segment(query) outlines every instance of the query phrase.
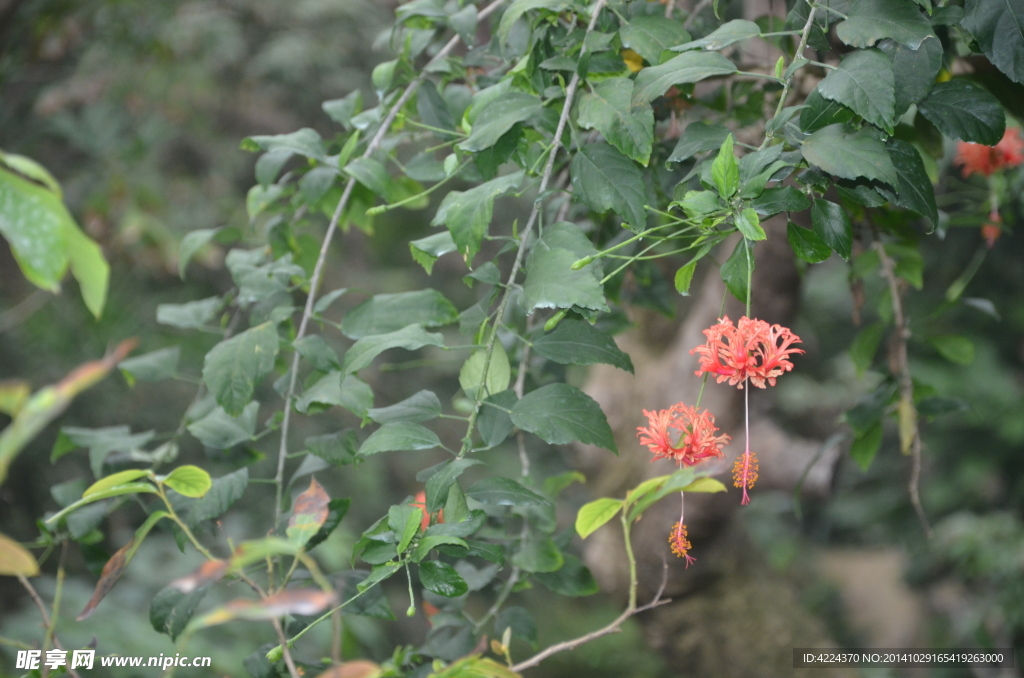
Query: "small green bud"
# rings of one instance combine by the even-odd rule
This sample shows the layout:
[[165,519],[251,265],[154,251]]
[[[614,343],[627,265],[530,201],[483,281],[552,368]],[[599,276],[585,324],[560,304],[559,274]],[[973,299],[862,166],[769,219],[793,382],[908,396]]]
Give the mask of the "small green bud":
[[407,608],[406,613],[407,617],[411,617],[415,616],[416,612],[416,608],[415,605],[411,605]]
[[283,655],[283,649],[281,645],[278,645],[273,648],[267,652],[266,657],[269,662],[273,664],[281,660]]
[[571,270],[579,270],[593,262],[594,258],[593,256],[588,256],[575,261],[571,266]]
[[567,311],[563,309],[556,314],[545,323],[544,327],[545,331],[550,331],[554,329],[561,321],[567,315]]

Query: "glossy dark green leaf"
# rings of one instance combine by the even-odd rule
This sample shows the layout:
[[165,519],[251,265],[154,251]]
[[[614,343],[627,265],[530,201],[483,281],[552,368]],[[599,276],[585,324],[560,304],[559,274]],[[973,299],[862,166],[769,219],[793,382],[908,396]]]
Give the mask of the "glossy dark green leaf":
[[575,441],[597,445],[617,453],[617,448],[605,415],[596,401],[578,389],[567,384],[557,383],[547,385],[525,395],[512,410],[512,422],[521,429],[535,434],[547,442],[553,444],[563,444]]
[[870,47],[880,40],[889,38],[917,50],[922,41],[934,34],[927,18],[911,0],[853,0],[850,4],[847,20],[837,26],[836,33],[840,40],[851,46],[861,48]]
[[451,488],[459,476],[467,469],[482,462],[472,459],[463,458],[443,462],[426,481],[425,492],[427,509],[428,513],[434,513],[442,508],[449,496]]
[[533,349],[536,353],[561,364],[577,364],[584,365],[603,363],[611,365],[632,373],[633,365],[628,355],[620,350],[611,336],[587,322],[582,320],[565,319],[553,331],[544,334],[534,340]]
[[446,225],[458,250],[466,261],[470,263],[478,250],[492,218],[494,199],[518,187],[524,176],[524,172],[520,171],[496,178],[466,191],[450,191],[445,197],[431,223],[433,226]]
[[849,218],[840,205],[823,199],[817,199],[812,203],[811,212],[813,231],[820,239],[824,243],[844,259],[848,260],[851,254],[852,242],[852,225]]
[[452,566],[439,560],[420,562],[419,569],[419,576],[423,587],[434,593],[447,597],[455,597],[465,594],[468,590],[468,585]]
[[984,89],[965,80],[958,79],[936,84],[929,95],[918,103],[918,111],[948,137],[986,145],[995,145],[1001,140],[1005,129],[1005,116],[1003,108],[996,98]]
[[865,128],[854,132],[842,124],[833,124],[815,132],[801,145],[801,152],[807,161],[827,172],[841,178],[854,179],[861,177],[880,181],[891,186],[897,185],[898,181],[894,167],[883,143],[876,138]]
[[512,432],[514,427],[509,412],[518,400],[510,389],[489,396],[483,402],[477,420],[477,429],[486,448],[492,448],[502,443]]
[[810,200],[805,194],[794,187],[789,185],[765,189],[758,197],[751,201],[750,205],[758,214],[764,217],[769,217],[784,211],[791,212],[797,212],[802,211],[810,207]]
[[895,97],[895,84],[892,62],[880,51],[872,49],[854,51],[845,57],[838,68],[830,71],[824,80],[818,84],[817,90],[822,97],[839,103],[849,108],[869,122],[892,133],[894,123]]
[[598,142],[583,146],[574,156],[571,165],[571,179],[574,199],[599,212],[613,210],[636,231],[642,229],[647,222],[644,206],[646,202],[646,191],[641,172],[634,162],[608,144]]
[[800,127],[804,132],[811,133],[833,124],[851,121],[855,116],[852,110],[835,101],[824,98],[816,88],[808,96],[805,102],[805,107],[800,114]]
[[729,258],[722,264],[720,272],[722,279],[730,293],[742,302],[746,303],[748,288],[748,279],[753,270],[754,264],[753,253],[748,250],[753,246],[747,239],[740,239]]
[[634,103],[647,103],[663,95],[670,87],[682,84],[699,82],[707,78],[732,74],[738,70],[734,63],[717,52],[692,51],[681,54],[660,65],[644,68],[638,74],[634,84],[632,99]]
[[967,0],[964,7],[965,12],[961,25],[975,37],[981,49],[993,64],[1008,77],[1018,83],[1024,83],[1024,0]]
[[666,162],[678,162],[688,159],[696,153],[719,149],[724,141],[731,133],[729,129],[723,125],[694,121],[687,125],[680,136],[676,145]]
[[523,285],[524,304],[528,312],[538,308],[570,308],[574,306],[599,311],[607,309],[603,287],[589,270],[583,269],[574,271],[571,267],[579,258],[576,253],[563,249],[551,249],[535,252],[531,257],[526,279]]
[[752,208],[747,208],[734,215],[734,222],[738,230],[746,239],[755,241],[764,240],[767,238],[756,212]]
[[787,225],[787,237],[791,248],[797,257],[810,263],[817,263],[827,260],[831,255],[832,251],[824,241],[813,231],[799,226],[790,221]]
[[219,343],[205,356],[202,378],[219,405],[231,416],[237,416],[252,399],[256,383],[272,370],[279,348],[279,337],[273,323],[267,322]]
[[727,200],[735,194],[739,186],[739,167],[734,154],[734,142],[732,134],[728,134],[711,166],[711,175],[712,181],[721,198]]
[[895,86],[895,105],[894,116],[897,120],[907,111],[910,105],[923,99],[931,90],[942,64],[943,50],[941,42],[933,35],[923,41],[918,49],[914,50],[903,44],[887,39],[880,42],[877,46],[892,60]]
[[891,138],[886,144],[887,150],[893,163],[898,179],[898,184],[893,192],[885,191],[890,200],[897,205],[914,211],[929,219],[934,227],[938,225],[938,213],[934,190],[921,157],[916,148],[908,142]]
[[577,122],[583,129],[597,129],[606,140],[623,154],[645,166],[649,161],[652,149],[654,129],[654,115],[650,103],[642,102],[633,106],[631,99],[633,84],[629,78],[617,77],[601,81],[580,97]]

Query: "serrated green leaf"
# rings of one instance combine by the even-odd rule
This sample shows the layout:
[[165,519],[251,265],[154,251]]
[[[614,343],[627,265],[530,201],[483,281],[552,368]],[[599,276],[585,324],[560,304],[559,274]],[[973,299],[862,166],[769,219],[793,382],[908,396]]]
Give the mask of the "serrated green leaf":
[[295,410],[304,413],[315,413],[326,410],[329,406],[340,406],[362,418],[373,404],[373,391],[369,385],[352,375],[335,370],[328,373],[307,389],[295,401]]
[[810,207],[810,200],[806,195],[794,187],[789,185],[766,189],[756,198],[750,204],[757,214],[764,217],[769,217],[784,211],[791,212],[800,212]]
[[205,446],[214,449],[227,449],[244,442],[249,441],[254,437],[257,417],[259,409],[259,402],[252,401],[245,406],[239,416],[231,418],[222,407],[216,407],[205,416],[189,425],[186,429]]
[[428,333],[419,325],[410,325],[402,329],[386,334],[374,335],[362,338],[349,348],[344,357],[343,366],[343,371],[352,374],[370,365],[380,353],[393,348],[401,348],[412,351],[428,346],[440,347],[444,345],[442,334],[434,333]]
[[445,597],[455,597],[465,594],[468,590],[468,586],[465,581],[451,565],[441,561],[434,560],[420,563],[419,568],[420,581],[427,590]]
[[918,103],[918,111],[948,137],[965,141],[987,145],[995,145],[1002,139],[1005,129],[1005,114],[1002,106],[994,96],[980,87],[960,78],[936,84],[928,96]]
[[754,267],[754,256],[748,249],[752,247],[752,243],[744,238],[739,241],[728,259],[721,265],[720,274],[722,279],[730,293],[742,302],[746,302],[748,289],[748,279]]
[[434,432],[418,424],[407,422],[396,422],[384,425],[368,437],[359,448],[358,455],[364,457],[388,451],[418,450],[429,449],[441,446],[441,442]]
[[279,338],[274,323],[267,322],[217,344],[204,358],[203,379],[216,401],[230,416],[237,416],[252,399],[256,384],[272,370],[279,348]]
[[513,392],[508,389],[490,396],[484,400],[478,414],[477,423],[477,429],[486,448],[492,448],[503,442],[512,432],[514,428],[508,411],[513,407],[518,400]]
[[208,472],[194,465],[185,465],[175,469],[162,480],[166,486],[184,496],[196,498],[204,496],[212,485],[212,480]]
[[559,548],[551,537],[535,530],[530,530],[520,544],[518,549],[511,558],[511,562],[523,571],[533,573],[550,573],[561,569],[564,563],[564,558]]
[[731,133],[729,129],[723,125],[707,123],[700,121],[694,121],[687,125],[680,136],[676,145],[666,162],[680,162],[689,158],[696,153],[719,149]]
[[852,121],[855,116],[852,110],[835,101],[824,98],[816,87],[808,96],[804,103],[804,107],[800,114],[800,129],[808,134],[833,124]]
[[358,441],[354,432],[349,430],[345,430],[332,433],[306,438],[305,447],[314,455],[333,465],[344,465],[352,463],[355,459],[358,447]]
[[600,363],[612,365],[633,374],[633,365],[628,355],[620,350],[611,336],[583,320],[565,319],[553,331],[544,334],[533,341],[533,349],[536,353],[560,364],[575,364],[586,365]]
[[679,21],[660,16],[640,15],[632,18],[619,29],[619,35],[624,47],[634,50],[650,64],[657,65],[662,52],[670,48],[690,41],[690,34],[684,29]]
[[722,144],[716,157],[711,166],[711,176],[715,187],[722,198],[727,200],[735,194],[739,185],[739,167],[733,151],[734,145],[733,137],[731,132]]
[[908,0],[852,0],[846,19],[837,26],[836,33],[840,40],[853,47],[863,48],[870,47],[880,40],[889,38],[906,45],[913,49],[918,49],[922,41],[933,35],[931,24],[917,6]]
[[184,329],[194,329],[206,326],[213,320],[224,305],[224,300],[218,296],[181,304],[160,304],[157,308],[156,319],[158,323]]
[[607,141],[622,153],[645,166],[649,163],[653,143],[654,119],[653,110],[648,102],[632,106],[631,99],[633,83],[629,78],[616,77],[601,81],[594,86],[591,92],[584,93],[580,99],[577,123],[585,129],[597,129]]
[[403,421],[417,423],[433,419],[440,416],[442,408],[439,399],[431,390],[421,390],[415,394],[389,407],[368,409],[367,416],[374,421],[382,424]]
[[553,444],[563,444],[575,441],[596,445],[617,453],[617,448],[605,415],[596,401],[578,389],[567,384],[556,383],[547,385],[527,394],[512,408],[512,422],[521,429],[535,434],[547,442]]
[[[484,348],[471,354],[462,367],[459,376],[459,383],[469,398],[476,399],[482,387],[486,397],[506,390],[509,385],[511,372],[507,354],[499,342],[495,342],[488,365],[487,352]],[[485,364],[487,364],[487,375],[484,375]]]
[[516,481],[502,477],[492,477],[477,482],[466,492],[467,496],[483,504],[492,505],[531,506],[539,506],[548,507],[552,505],[548,499],[524,487]]
[[632,161],[609,144],[597,142],[583,146],[573,157],[570,172],[574,198],[598,212],[613,210],[637,232],[646,225],[646,190],[640,170]]
[[375,295],[347,313],[342,322],[341,327],[342,332],[351,339],[360,339],[367,336],[383,334],[399,330],[411,324],[417,324],[427,328],[434,328],[453,323],[457,320],[458,312],[452,303],[436,290],[424,289],[412,292]]
[[597,311],[608,310],[603,287],[588,268],[574,271],[571,267],[579,258],[577,253],[558,248],[534,252],[531,256],[526,279],[523,285],[524,304],[528,313],[537,308],[570,308],[576,306]]
[[540,113],[542,106],[541,100],[535,96],[524,92],[512,90],[490,101],[479,109],[473,124],[470,136],[459,144],[460,149],[471,152],[485,151],[495,145],[502,136],[518,123],[524,122]]
[[635,80],[632,98],[634,103],[648,103],[661,96],[672,86],[698,82],[707,78],[733,74],[738,70],[734,63],[717,52],[701,52],[695,51],[685,53],[671,59],[663,64],[642,69]]
[[1024,3],[1020,0],[967,0],[961,25],[973,35],[982,51],[996,67],[1012,80],[1018,83],[1024,83]]
[[801,145],[801,152],[807,161],[827,172],[841,178],[854,179],[861,177],[880,181],[894,187],[898,182],[895,170],[883,143],[877,139],[866,129],[852,131],[842,124],[832,124],[815,132]]
[[687,51],[701,49],[709,51],[716,51],[740,41],[761,36],[760,27],[754,22],[740,19],[736,19],[727,22],[718,27],[706,37],[674,47],[672,51]]
[[797,257],[809,263],[817,263],[827,260],[831,255],[832,251],[824,241],[813,231],[799,226],[791,221],[787,223],[787,238],[791,248]]
[[167,379],[175,375],[180,354],[180,347],[174,346],[123,360],[118,364],[118,368],[133,380],[152,381]]
[[498,28],[498,39],[501,44],[507,43],[512,26],[515,22],[527,12],[539,9],[545,9],[552,12],[561,12],[572,5],[566,0],[516,0],[505,10]]
[[763,229],[760,224],[760,221],[754,209],[747,208],[734,215],[734,222],[737,228],[744,237],[750,240],[765,240],[767,237]]
[[922,159],[916,148],[908,142],[896,139],[887,140],[886,147],[898,177],[898,184],[892,192],[886,191],[887,196],[894,204],[912,210],[929,219],[934,227],[938,227],[938,213],[934,189],[929,178]]
[[821,96],[846,106],[869,122],[892,133],[894,124],[895,96],[895,82],[892,63],[882,52],[872,49],[854,51],[845,57],[838,68],[830,71],[824,80],[819,83],[817,89]]
[[887,39],[879,42],[878,46],[892,61],[895,83],[895,106],[894,117],[898,119],[905,114],[911,104],[916,103],[926,96],[932,88],[943,61],[943,47],[937,37],[930,36],[923,41],[918,49],[914,50],[903,44]]
[[431,274],[434,263],[441,255],[458,250],[450,232],[445,231],[440,233],[410,242],[409,244],[411,255],[415,261],[423,267],[427,274]]
[[471,262],[478,250],[492,218],[494,199],[518,187],[525,174],[522,170],[511,174],[499,177],[466,191],[450,191],[441,203],[431,224],[435,226],[446,225],[459,251],[466,262]]

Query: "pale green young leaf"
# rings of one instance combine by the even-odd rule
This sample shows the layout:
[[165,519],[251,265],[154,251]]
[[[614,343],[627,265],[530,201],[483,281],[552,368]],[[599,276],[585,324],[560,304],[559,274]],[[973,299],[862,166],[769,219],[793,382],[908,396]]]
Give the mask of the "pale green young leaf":
[[623,501],[611,498],[602,498],[581,506],[577,515],[575,526],[577,534],[584,539],[608,522],[622,509]]

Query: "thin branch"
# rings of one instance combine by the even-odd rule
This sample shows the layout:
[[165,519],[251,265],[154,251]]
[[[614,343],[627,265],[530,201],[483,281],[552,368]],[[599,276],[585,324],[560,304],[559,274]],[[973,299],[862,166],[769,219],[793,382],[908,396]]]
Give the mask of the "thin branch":
[[[800,40],[796,51],[794,55],[794,61],[802,58],[803,53],[807,47],[810,31],[813,25],[814,18],[817,6],[808,0],[809,14],[801,33]],[[784,107],[798,69],[795,69],[786,80],[777,105],[775,113],[772,118],[773,121],[780,114]],[[775,134],[766,130],[765,138],[760,147],[764,148]]]
[[0,335],[16,327],[48,303],[52,295],[42,290],[37,289],[20,302],[10,309],[0,314]]
[[[328,252],[342,215],[354,189],[356,181],[350,178],[329,223],[310,281],[310,289],[293,344],[303,338],[312,315]],[[292,404],[296,390],[300,356],[296,350],[291,363],[289,385],[286,391],[276,474],[274,479],[276,487],[274,530],[281,519],[284,467],[287,454]],[[456,34],[430,61],[413,81],[406,88],[391,108],[361,157],[369,157],[379,148],[391,124],[425,78],[430,65],[442,60],[460,43],[460,37]],[[497,10],[505,0],[494,0],[478,13],[478,20],[482,20]]]
[[283,656],[291,678],[301,678],[290,652],[290,647],[288,643],[279,619],[273,618],[271,621],[276,634],[283,649]]
[[[38,593],[29,581],[24,575],[19,574],[17,577],[19,581],[29,594],[40,613],[44,624],[47,629],[51,629],[51,617],[46,607]],[[60,650],[65,650],[55,632],[52,635],[54,646]],[[68,666],[68,673],[74,678],[80,678],[79,674]]]
[[[907,347],[911,334],[903,306],[899,282],[896,276],[894,263],[885,251],[883,243],[876,239],[872,245],[879,255],[881,264],[880,275],[887,280],[896,330],[894,355],[891,348],[891,369],[895,368],[900,393],[901,403],[909,403],[913,408],[913,383],[910,371]],[[920,500],[919,487],[921,468],[921,439],[916,410],[911,414],[912,422],[912,438],[910,448],[912,465],[908,488],[912,505],[925,533],[929,539],[932,535],[930,525]],[[902,418],[907,415],[900,414],[902,427]],[[901,447],[903,436],[901,432]]]

